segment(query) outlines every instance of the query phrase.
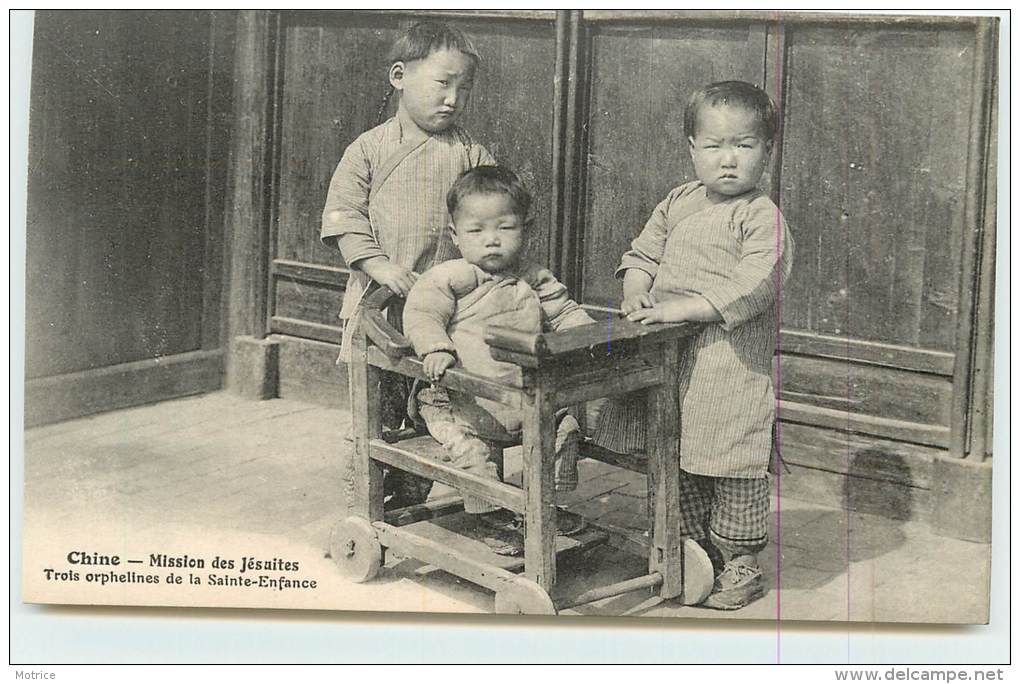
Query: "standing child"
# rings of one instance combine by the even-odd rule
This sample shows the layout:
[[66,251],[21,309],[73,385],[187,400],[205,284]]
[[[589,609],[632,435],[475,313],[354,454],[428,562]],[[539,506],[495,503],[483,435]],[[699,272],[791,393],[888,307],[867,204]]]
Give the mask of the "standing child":
[[[465,169],[495,162],[489,152],[455,124],[468,102],[480,57],[468,38],[459,30],[441,23],[425,22],[412,26],[395,41],[389,56],[389,83],[400,96],[395,116],[358,137],[346,150],[331,179],[322,218],[321,237],[324,243],[338,247],[350,271],[340,315],[344,325],[340,359],[349,363],[352,334],[357,325],[360,301],[373,281],[405,297],[421,271],[458,255],[446,229],[448,219],[444,197],[454,181]],[[390,471],[386,476],[387,509],[423,502],[432,483],[401,471]],[[383,373],[383,429],[394,430],[404,427],[409,386],[400,375]],[[399,312],[390,311],[392,321],[399,324]]]
[[[617,269],[625,287],[622,308],[630,320],[646,323],[692,321],[706,324],[680,360],[680,522],[682,534],[703,544],[717,570],[713,591],[703,605],[730,610],[743,607],[765,594],[757,554],[766,546],[770,491],[767,477],[775,417],[772,359],[777,337],[777,297],[792,265],[793,242],[778,208],[757,186],[769,160],[777,124],[775,105],[764,91],[748,82],[730,81],[712,84],[694,93],[685,110],[684,127],[698,180],[675,188],[657,207]],[[614,403],[607,406],[594,440],[619,453],[643,449],[643,422],[636,404]]]
[[[411,289],[404,311],[404,328],[422,362],[425,375],[434,382],[455,365],[490,379],[520,385],[522,378],[520,367],[493,359],[483,336],[488,325],[498,325],[529,333],[566,329],[594,322],[568,295],[566,287],[547,269],[521,261],[529,226],[530,194],[514,173],[499,167],[479,167],[465,172],[450,189],[447,202],[451,218],[450,231],[464,258],[446,262],[425,272]],[[499,480],[493,454],[521,439],[521,412],[502,404],[433,386],[417,394],[418,410],[433,437],[443,445],[453,466],[482,477]],[[559,416],[556,440],[555,486],[559,492],[577,488],[576,464],[579,434],[578,421],[564,413]],[[464,496],[464,510],[497,531],[513,532],[513,513],[470,496]],[[519,535],[486,538],[498,553],[514,555],[522,551]],[[557,526],[562,533],[573,533],[584,523],[576,516],[559,509]]]

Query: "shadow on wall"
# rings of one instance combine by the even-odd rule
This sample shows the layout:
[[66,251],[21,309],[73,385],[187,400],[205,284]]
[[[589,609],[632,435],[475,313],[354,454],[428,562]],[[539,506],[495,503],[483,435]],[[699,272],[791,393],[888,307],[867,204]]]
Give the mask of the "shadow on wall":
[[[771,540],[780,547],[770,546],[766,553],[780,553],[780,585],[782,589],[815,589],[846,573],[850,564],[875,559],[895,550],[903,545],[907,537],[901,523],[916,516],[919,488],[903,484],[910,481],[911,474],[908,467],[895,454],[875,449],[862,449],[851,456],[847,475],[832,473],[827,474],[840,479],[839,494],[843,510],[811,508],[794,505],[787,510],[773,511],[770,521]],[[803,473],[807,478],[811,476],[808,468],[798,468],[782,476],[795,479]],[[777,567],[775,560],[765,563],[765,567]]]

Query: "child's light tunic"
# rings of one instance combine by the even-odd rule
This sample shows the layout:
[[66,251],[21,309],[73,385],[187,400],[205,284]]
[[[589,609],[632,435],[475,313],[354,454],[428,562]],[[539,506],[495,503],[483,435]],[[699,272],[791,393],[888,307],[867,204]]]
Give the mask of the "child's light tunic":
[[[321,239],[337,238],[342,255],[349,266],[370,257],[387,256],[391,262],[419,273],[436,264],[458,256],[447,229],[449,219],[445,201],[448,190],[461,173],[476,166],[496,164],[484,147],[472,141],[466,132],[456,126],[413,143],[404,141],[399,120],[395,117],[360,135],[346,150],[331,179],[322,218]],[[348,320],[354,315],[370,279],[358,269],[353,268],[346,287],[339,318],[346,320],[341,357],[348,361],[350,334],[355,326]]]
[[[657,208],[622,260],[616,276],[633,267],[644,271],[654,278],[651,293],[659,302],[683,294],[699,293],[719,312],[723,321],[707,325],[690,344],[680,363],[680,467],[691,473],[717,477],[756,478],[765,476],[772,448],[776,406],[771,363],[776,350],[778,294],[792,264],[793,243],[780,211],[767,195],[756,190],[715,203],[709,199],[701,181],[676,187]],[[614,451],[627,453],[642,450],[644,442],[643,404],[632,399],[608,405],[594,439]]]
[[[404,310],[404,328],[419,357],[438,351],[446,351],[457,356],[457,365],[492,380],[520,386],[522,381],[520,368],[514,364],[494,360],[484,338],[486,327],[496,325],[530,333],[571,328],[593,322],[586,312],[569,297],[565,286],[556,279],[549,270],[533,265],[523,265],[511,273],[492,275],[462,259],[456,259],[436,266],[420,277],[410,292]],[[520,412],[505,405],[451,391],[450,400],[455,414],[473,427],[479,436],[489,439],[503,440],[519,438],[521,427]]]

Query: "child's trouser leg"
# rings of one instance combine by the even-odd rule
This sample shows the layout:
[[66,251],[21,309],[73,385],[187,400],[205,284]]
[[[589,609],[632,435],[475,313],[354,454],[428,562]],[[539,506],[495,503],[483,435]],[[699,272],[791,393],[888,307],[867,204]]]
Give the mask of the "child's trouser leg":
[[[449,406],[433,405],[424,400],[419,407],[419,412],[426,424],[431,435],[443,445],[451,463],[456,468],[493,480],[500,480],[497,465],[491,458],[496,450],[495,445],[480,438],[472,433],[468,427],[457,421]],[[476,514],[491,512],[500,508],[482,499],[463,494],[464,508],[467,513]]]
[[[383,370],[380,374],[381,421],[384,430],[398,430],[410,422],[407,417],[407,403],[411,390],[411,381],[403,375]],[[384,480],[384,492],[392,497],[386,508],[399,508],[425,502],[433,484],[430,480],[395,468],[387,468]]]
[[717,573],[711,594],[700,604],[706,607],[724,610],[737,610],[761,598],[765,592],[763,575],[756,556],[767,544],[767,522],[769,507],[769,490],[767,477],[751,479],[727,478],[713,478],[714,494],[709,530],[709,551],[722,566]]
[[768,478],[747,479],[712,477],[697,475],[680,470],[680,523],[682,535],[696,540],[704,549],[712,562],[716,574],[711,593],[701,604],[706,607],[725,610],[734,610],[744,607],[762,596],[765,591],[762,574],[755,555],[767,544],[767,521],[769,505]]
[[708,537],[709,529],[709,522],[712,511],[714,492],[712,478],[690,473],[680,468],[679,475],[679,524],[681,536],[690,538],[702,542]]
[[624,395],[614,396],[603,402],[591,433],[591,438],[595,444],[616,453],[629,454],[643,452],[645,448],[646,413],[646,396],[644,392],[634,392]]
[[756,554],[766,546],[769,508],[769,486],[767,477],[749,479],[701,476],[680,469],[680,526],[682,535],[700,541],[708,540],[727,557]]
[[727,560],[736,556],[754,556],[766,547],[768,539],[768,518],[770,506],[770,490],[767,477],[748,479],[723,477],[714,479],[714,496],[709,527],[709,538]]
[[555,491],[572,491],[577,488],[578,480],[577,462],[579,453],[580,433],[580,426],[576,418],[568,413],[560,415],[557,428],[555,444],[556,460],[554,478]]

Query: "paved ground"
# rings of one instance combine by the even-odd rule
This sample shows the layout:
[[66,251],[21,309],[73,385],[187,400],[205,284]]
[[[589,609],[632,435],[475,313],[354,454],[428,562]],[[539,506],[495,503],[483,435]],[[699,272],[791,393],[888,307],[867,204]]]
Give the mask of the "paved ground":
[[[383,573],[369,584],[355,585],[344,580],[324,556],[329,531],[341,507],[337,454],[349,421],[345,412],[287,400],[247,403],[223,392],[140,407],[29,430],[26,437],[25,587],[31,597],[71,602],[288,606],[359,610],[491,612],[493,596],[483,589],[413,561],[390,558]],[[773,499],[771,544],[761,557],[770,589],[765,598],[742,610],[726,614],[659,601],[647,592],[637,592],[567,612],[588,615],[892,622],[985,622],[990,546],[934,537],[925,525],[830,509],[787,498]],[[84,602],[82,585],[41,580],[43,567],[63,565],[69,549],[145,557],[157,550],[206,558],[248,555],[300,559],[303,574],[318,579],[315,592],[252,592],[195,587],[188,592],[131,587],[105,588]],[[643,530],[644,484],[640,476],[587,460],[581,463],[582,484],[570,500],[571,509],[597,520]],[[607,547],[560,573],[565,591],[576,590],[642,574],[644,560]],[[508,454],[508,472],[514,469],[514,451]]]

